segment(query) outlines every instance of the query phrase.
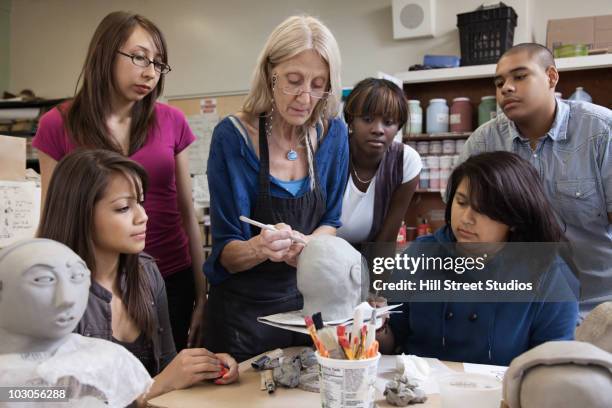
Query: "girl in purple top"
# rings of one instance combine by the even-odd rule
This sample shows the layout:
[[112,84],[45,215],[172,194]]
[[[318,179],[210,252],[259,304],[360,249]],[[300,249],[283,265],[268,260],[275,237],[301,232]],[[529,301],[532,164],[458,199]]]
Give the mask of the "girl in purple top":
[[202,272],[203,256],[201,239],[192,204],[187,148],[195,139],[182,113],[176,109],[156,102],[163,89],[164,75],[170,71],[165,40],[158,28],[145,17],[126,12],[112,12],[104,18],[94,33],[81,75],[83,83],[73,100],[50,111],[42,117],[32,145],[38,149],[42,180],[42,197],[44,201],[50,178],[58,161],[73,149],[80,146],[108,149],[129,157],[143,166],[148,174],[150,185],[144,206],[149,217],[145,251],[154,257],[165,280],[174,339],[177,349],[200,344],[200,330],[206,299],[206,282]]

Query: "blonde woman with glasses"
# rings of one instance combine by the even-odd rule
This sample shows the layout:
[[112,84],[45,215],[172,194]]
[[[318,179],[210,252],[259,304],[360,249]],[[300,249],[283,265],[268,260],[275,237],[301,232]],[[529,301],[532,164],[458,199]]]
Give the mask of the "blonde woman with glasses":
[[[259,57],[253,77],[251,89],[240,112],[222,120],[214,130],[208,165],[213,243],[212,256],[207,259],[204,270],[211,283],[207,321],[206,345],[213,351],[228,350],[240,361],[270,349],[306,343],[306,337],[258,323],[256,317],[282,312],[301,309],[303,301],[296,285],[296,263],[302,249],[313,235],[324,234],[334,235],[340,224],[340,214],[348,160],[347,130],[342,121],[337,118],[340,94],[340,57],[337,43],[330,31],[317,19],[306,16],[295,16],[287,19],[274,29]],[[241,215],[275,226],[277,231],[263,230],[240,221]]]

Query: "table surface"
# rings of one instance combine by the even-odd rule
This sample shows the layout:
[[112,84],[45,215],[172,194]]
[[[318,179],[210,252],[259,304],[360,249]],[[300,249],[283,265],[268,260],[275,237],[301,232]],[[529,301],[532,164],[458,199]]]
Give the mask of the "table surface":
[[[235,383],[227,385],[217,385],[209,383],[200,384],[187,389],[175,391],[156,397],[148,402],[149,406],[155,408],[180,408],[233,407],[261,407],[272,408],[276,407],[283,408],[299,408],[306,407],[310,408],[320,406],[320,394],[304,391],[298,388],[292,389],[277,387],[273,395],[260,390],[260,373],[252,368],[250,364],[256,357],[240,364],[239,368],[240,376],[239,380]],[[430,394],[427,401],[422,404],[412,405],[416,408],[435,408],[440,407],[440,401],[439,394]],[[376,390],[376,406],[381,407],[392,407],[386,401],[381,392]],[[457,371],[463,371],[463,363],[451,362],[444,362],[448,367]],[[390,380],[394,374],[391,373],[378,374],[378,375]],[[392,359],[396,356],[387,356],[383,355],[381,359]],[[295,350],[287,349],[284,354],[290,354]]]

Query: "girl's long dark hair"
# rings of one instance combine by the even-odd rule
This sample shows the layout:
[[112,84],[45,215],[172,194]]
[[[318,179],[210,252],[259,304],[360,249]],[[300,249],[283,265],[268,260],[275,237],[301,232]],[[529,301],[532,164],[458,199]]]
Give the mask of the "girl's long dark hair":
[[[71,103],[60,108],[68,132],[78,146],[101,148],[123,153],[121,147],[109,132],[105,122],[111,111],[111,97],[116,82],[113,73],[115,58],[124,58],[117,53],[136,27],[140,26],[150,34],[159,53],[159,58],[164,64],[168,62],[166,42],[161,32],[151,21],[140,15],[127,12],[119,11],[108,14],[99,24],[91,40],[84,65],[78,80],[82,80],[82,85]],[[155,102],[162,93],[165,75],[161,75],[156,87],[142,100],[133,105],[128,156],[144,145],[148,131],[155,124]]]
[[509,242],[557,242],[566,241],[564,234],[555,216],[555,212],[544,192],[538,173],[529,163],[514,153],[498,151],[479,154],[471,157],[455,169],[449,179],[447,187],[447,202],[445,216],[446,224],[450,227],[452,202],[459,185],[464,178],[468,180],[470,205],[474,210],[510,227]]
[[[115,152],[99,149],[78,149],[63,158],[56,167],[51,178],[38,231],[38,237],[51,239],[67,245],[83,259],[95,278],[96,265],[93,236],[94,214],[95,205],[104,195],[107,187],[113,176],[120,175],[127,177],[136,189],[139,202],[143,197],[147,187],[147,173],[139,164]],[[121,294],[129,315],[144,334],[151,338],[153,331],[153,320],[151,307],[153,296],[148,278],[139,265],[139,254],[120,254],[117,282],[125,278],[125,289]]]

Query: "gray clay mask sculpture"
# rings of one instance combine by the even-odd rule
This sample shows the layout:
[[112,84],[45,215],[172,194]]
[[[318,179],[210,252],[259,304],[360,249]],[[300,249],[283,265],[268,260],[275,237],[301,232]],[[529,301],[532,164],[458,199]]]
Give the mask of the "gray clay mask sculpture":
[[55,241],[44,239],[33,239],[19,242],[0,251],[0,328],[6,332],[41,340],[58,340],[72,332],[81,318],[87,306],[91,274],[83,260],[69,248]]

